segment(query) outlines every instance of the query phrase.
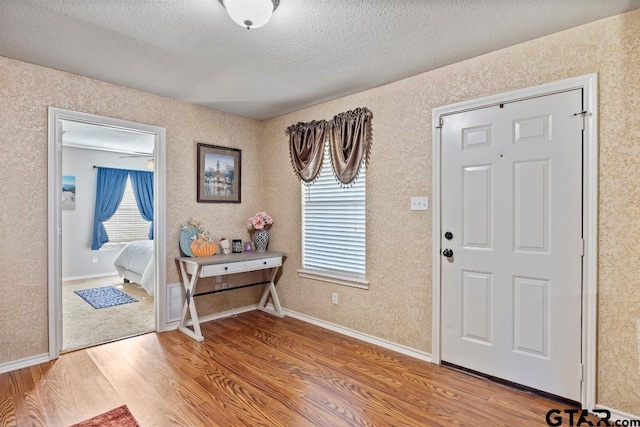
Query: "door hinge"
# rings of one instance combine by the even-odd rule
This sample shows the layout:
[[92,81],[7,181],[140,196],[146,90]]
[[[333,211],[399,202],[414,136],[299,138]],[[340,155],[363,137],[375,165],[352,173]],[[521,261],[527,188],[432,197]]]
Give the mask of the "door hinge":
[[444,123],[444,120],[441,116],[439,119],[439,124],[436,128],[440,129],[442,128]]
[[581,239],[580,240],[580,256],[584,257],[585,256],[586,244],[585,240],[583,238]]
[[584,379],[584,366],[581,362],[579,365],[578,378],[579,381],[583,381]]
[[592,114],[585,110],[577,113],[573,113],[573,117],[580,116],[581,116],[582,120],[582,130],[586,129],[585,128],[585,125],[586,117],[591,115]]

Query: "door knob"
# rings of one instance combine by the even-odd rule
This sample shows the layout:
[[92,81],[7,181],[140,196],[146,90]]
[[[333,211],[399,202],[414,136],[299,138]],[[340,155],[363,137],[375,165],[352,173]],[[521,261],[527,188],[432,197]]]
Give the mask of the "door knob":
[[452,250],[447,248],[448,249],[444,249],[442,253],[445,257],[449,258],[453,256],[453,252]]

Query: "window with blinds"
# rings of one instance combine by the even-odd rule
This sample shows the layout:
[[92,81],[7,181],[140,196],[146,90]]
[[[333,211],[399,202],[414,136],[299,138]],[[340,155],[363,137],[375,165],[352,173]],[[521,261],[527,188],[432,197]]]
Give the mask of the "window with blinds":
[[148,240],[150,223],[142,218],[136,203],[131,184],[130,178],[128,176],[122,200],[117,210],[111,218],[103,223],[108,235],[109,243],[126,243],[137,240]]
[[322,168],[320,174],[313,185],[303,185],[302,193],[303,223],[303,268],[333,275],[354,277],[364,279],[366,270],[365,237],[365,168],[362,164],[359,177],[351,187],[341,187],[333,175],[328,150],[325,149]]

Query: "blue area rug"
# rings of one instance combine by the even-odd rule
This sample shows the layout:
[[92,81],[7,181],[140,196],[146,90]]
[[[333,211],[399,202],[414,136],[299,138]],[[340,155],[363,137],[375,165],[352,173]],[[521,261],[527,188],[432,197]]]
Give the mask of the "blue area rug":
[[119,290],[112,286],[100,287],[73,291],[82,298],[94,308],[98,309],[120,305],[130,303],[138,302],[138,300]]

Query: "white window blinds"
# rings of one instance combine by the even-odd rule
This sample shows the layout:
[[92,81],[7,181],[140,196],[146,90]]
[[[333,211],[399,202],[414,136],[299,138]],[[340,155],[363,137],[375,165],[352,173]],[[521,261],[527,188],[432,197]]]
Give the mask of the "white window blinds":
[[365,195],[365,165],[361,167],[358,179],[351,187],[341,187],[333,175],[328,152],[325,148],[322,169],[313,185],[302,185],[303,227],[303,267],[308,270],[314,270],[331,274],[345,275],[364,278],[366,270],[365,237]]
[[109,243],[124,243],[137,240],[148,240],[150,222],[143,219],[138,209],[133,192],[130,179],[128,176],[122,200],[117,210],[111,218],[103,223],[108,235]]

